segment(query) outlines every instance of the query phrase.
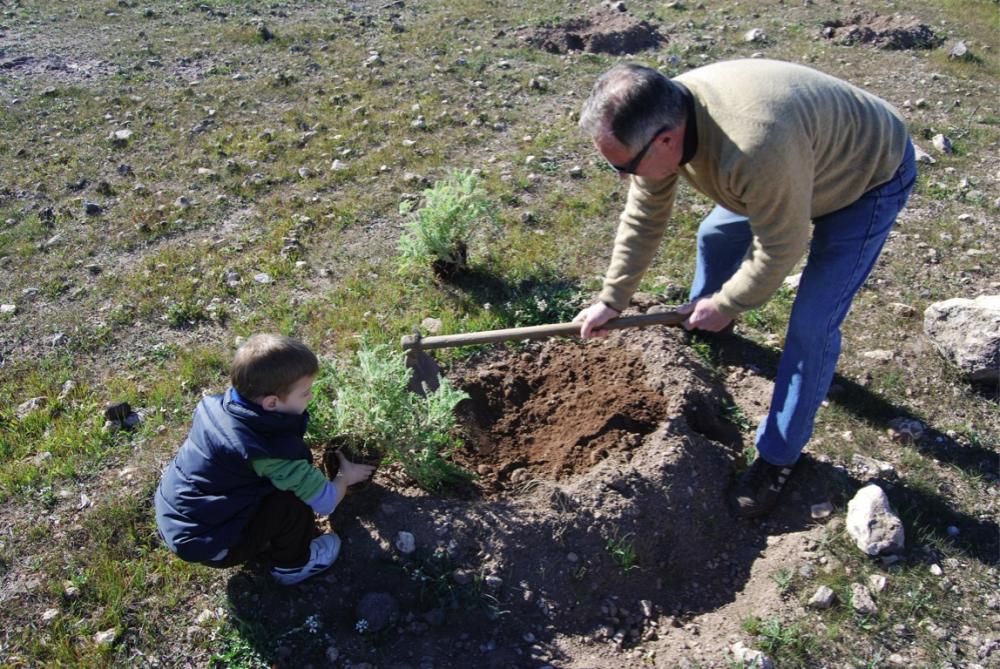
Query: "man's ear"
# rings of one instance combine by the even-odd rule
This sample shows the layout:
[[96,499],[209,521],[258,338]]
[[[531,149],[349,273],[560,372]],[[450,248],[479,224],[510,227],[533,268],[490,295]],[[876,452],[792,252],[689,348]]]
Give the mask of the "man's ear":
[[276,395],[268,395],[263,398],[259,403],[265,410],[272,411],[276,408],[278,403],[281,399]]

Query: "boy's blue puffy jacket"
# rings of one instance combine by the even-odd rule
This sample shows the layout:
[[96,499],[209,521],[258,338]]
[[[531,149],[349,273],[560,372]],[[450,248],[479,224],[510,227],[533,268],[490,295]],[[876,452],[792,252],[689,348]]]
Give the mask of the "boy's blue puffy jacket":
[[197,406],[190,433],[171,463],[164,470],[154,500],[158,528],[168,547],[182,559],[195,562],[208,561],[237,543],[243,530],[254,515],[262,499],[277,490],[268,479],[257,475],[251,465],[251,460],[259,458],[311,459],[311,454],[303,439],[308,417],[267,411],[240,398],[232,388],[223,394],[205,397]]

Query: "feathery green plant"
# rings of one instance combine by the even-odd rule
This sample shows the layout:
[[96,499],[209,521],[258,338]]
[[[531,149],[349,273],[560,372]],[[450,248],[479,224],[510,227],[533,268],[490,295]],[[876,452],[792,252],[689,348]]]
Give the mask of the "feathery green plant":
[[[469,243],[477,227],[493,221],[494,207],[481,187],[479,177],[470,170],[456,170],[423,192],[424,202],[405,225],[405,230],[398,243],[400,268],[404,271],[418,271],[430,265],[440,272],[449,266],[453,271],[464,269],[467,265],[467,254]],[[409,213],[409,204],[401,206],[401,213]]]
[[406,474],[424,489],[436,492],[468,478],[469,474],[446,458],[461,444],[455,433],[456,422],[455,407],[469,396],[442,378],[439,387],[423,396],[411,392],[408,387],[411,374],[402,355],[385,344],[372,346],[363,344],[348,365],[338,365],[330,361],[323,361],[319,377],[314,385],[307,438],[314,444],[343,442],[363,457],[380,457],[391,463],[401,463]]

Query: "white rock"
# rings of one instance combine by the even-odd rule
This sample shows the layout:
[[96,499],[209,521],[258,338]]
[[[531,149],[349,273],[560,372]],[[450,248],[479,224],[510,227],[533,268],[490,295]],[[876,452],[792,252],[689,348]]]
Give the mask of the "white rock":
[[891,476],[895,475],[895,467],[890,463],[856,453],[852,457],[852,466],[857,470],[871,476]]
[[42,615],[42,622],[48,622],[55,618],[59,613],[59,609],[55,608],[51,608],[44,611]]
[[823,585],[818,588],[807,604],[811,608],[823,610],[830,608],[836,600],[836,596],[833,590],[827,586]]
[[877,612],[878,609],[871,595],[866,586],[860,583],[853,583],[851,586],[851,604],[855,611],[864,615],[871,615]]
[[797,274],[788,276],[783,280],[783,284],[791,289],[796,290],[799,286],[802,276],[802,272]]
[[936,160],[928,153],[915,144],[914,143],[915,155],[915,161],[919,163],[926,164],[935,164]]
[[348,165],[344,162],[336,158],[331,165],[331,169],[335,171],[342,171],[348,169]]
[[942,134],[938,134],[933,137],[932,142],[933,146],[939,151],[946,154],[951,154],[953,151],[952,143],[948,137]]
[[934,564],[930,565],[929,570],[932,575],[939,577],[943,575],[943,571],[939,564]]
[[765,42],[767,38],[765,31],[760,28],[754,28],[744,33],[743,38],[745,42]]
[[741,640],[730,647],[730,651],[741,668],[746,669],[774,669],[774,661],[768,656],[760,651],[746,647]]
[[426,317],[421,322],[421,328],[431,334],[437,334],[442,329],[442,321],[437,318]]
[[414,535],[411,532],[401,531],[397,533],[395,541],[395,546],[397,550],[405,555],[411,554],[416,550],[415,539]]
[[881,574],[871,574],[868,578],[868,586],[873,593],[881,593],[885,591],[887,584],[887,577]]
[[0,314],[12,314],[16,313],[17,307],[13,304],[0,304]]
[[43,396],[39,396],[30,399],[18,405],[15,411],[15,416],[21,421],[33,412],[45,407],[47,404],[47,397]]
[[272,279],[269,274],[262,272],[254,275],[254,281],[261,284],[268,284],[272,282]]
[[916,315],[916,310],[913,306],[903,303],[895,302],[889,304],[889,308],[896,314],[906,318],[910,318]]
[[901,519],[892,511],[887,497],[882,489],[877,485],[872,484],[862,488],[848,504],[846,529],[860,550],[869,555],[875,556],[882,553],[900,551],[904,545],[904,531]]
[[906,443],[914,443],[920,441],[924,435],[925,431],[925,426],[921,421],[904,417],[897,417],[890,421],[888,427],[889,436],[895,441],[900,441]]
[[895,356],[895,352],[888,350],[872,350],[863,352],[862,356],[867,359],[883,363],[892,361]]
[[970,52],[967,45],[964,41],[960,41],[950,48],[948,55],[949,59],[965,59],[970,58]]
[[983,295],[973,299],[955,298],[931,304],[924,312],[924,332],[938,352],[961,371],[967,380],[974,382],[991,382],[996,380],[1000,366],[1000,295]]
[[811,506],[811,518],[815,520],[823,519],[829,517],[833,511],[833,505],[829,502],[825,502],[817,504]]
[[116,628],[111,628],[97,633],[93,637],[95,643],[99,646],[110,646],[116,640],[118,633]]
[[310,168],[303,166],[298,169],[298,175],[303,179],[309,179],[312,175],[312,171]]

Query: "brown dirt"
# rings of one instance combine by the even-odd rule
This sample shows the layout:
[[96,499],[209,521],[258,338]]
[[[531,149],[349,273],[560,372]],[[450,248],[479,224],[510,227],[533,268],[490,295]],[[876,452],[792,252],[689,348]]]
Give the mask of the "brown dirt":
[[[370,489],[349,496],[332,520],[345,543],[335,570],[311,581],[300,599],[253,572],[241,571],[231,578],[228,591],[236,612],[258,620],[263,609],[274,628],[289,628],[309,615],[320,615],[338,642],[338,652],[382,667],[406,657],[427,659],[436,667],[509,666],[622,667],[648,656],[653,666],[672,667],[680,657],[704,666],[720,666],[720,649],[739,637],[739,622],[763,605],[771,613],[799,607],[782,599],[769,575],[824,531],[807,519],[808,503],[830,499],[830,473],[819,475],[808,466],[790,496],[798,502],[765,525],[738,520],[727,506],[724,494],[748,436],[718,417],[734,399],[676,331],[661,328],[618,333],[586,344],[559,340],[492,352],[449,371],[449,378],[471,394],[463,410],[470,445],[458,458],[479,474],[476,490],[462,499],[433,498],[414,489],[391,467],[381,471]],[[353,610],[367,594],[389,592],[399,607],[393,625],[375,641],[354,631],[357,615]],[[766,404],[770,385],[748,368],[742,376],[743,403]],[[398,531],[412,532],[418,549],[408,556],[393,548]],[[624,564],[611,553],[616,542],[634,549],[634,564]],[[322,603],[336,600],[348,609],[332,614]],[[446,630],[460,624],[462,633],[457,639]],[[295,666],[307,660],[296,646]]]
[[897,14],[885,16],[870,12],[863,12],[844,20],[837,20],[824,23],[823,36],[845,45],[860,44],[868,44],[881,49],[894,50],[917,49],[932,49],[943,43],[943,38],[937,36],[930,27],[914,17],[907,17]]
[[667,401],[648,386],[641,361],[632,352],[615,345],[558,343],[535,352],[529,351],[468,370],[457,382],[472,397],[465,408],[469,446],[463,459],[482,476],[484,488],[498,492],[512,485],[536,477],[562,481],[584,473],[614,453],[626,458],[654,428],[664,413]]
[[603,4],[591,9],[586,16],[572,19],[556,26],[548,26],[520,30],[517,34],[530,45],[552,53],[566,53],[572,51],[582,51],[594,53],[633,54],[648,49],[653,49],[669,41],[654,26],[618,9]]

